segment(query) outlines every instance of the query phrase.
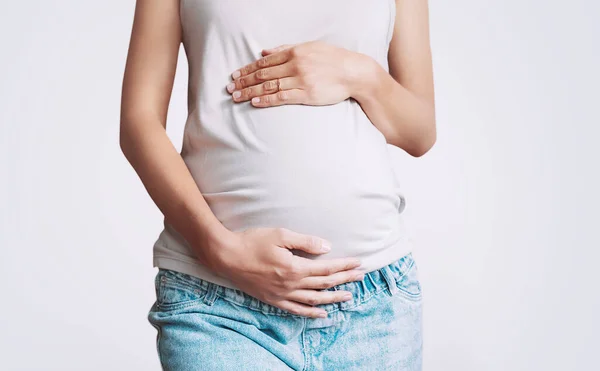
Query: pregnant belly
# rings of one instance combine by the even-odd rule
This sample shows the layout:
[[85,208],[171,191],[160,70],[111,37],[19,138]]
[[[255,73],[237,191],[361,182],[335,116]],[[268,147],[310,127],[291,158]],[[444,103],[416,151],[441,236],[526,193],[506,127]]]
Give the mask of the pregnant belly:
[[400,238],[398,216],[401,210],[402,197],[398,190],[384,138],[370,123],[356,102],[346,101],[338,105],[325,107],[287,106],[233,113],[230,120],[207,120],[203,122],[220,122],[221,127],[205,126],[204,136],[211,139],[199,145],[197,151],[183,150],[184,158],[210,208],[227,229],[237,231],[257,227],[284,227],[298,232],[326,238],[332,242],[332,250],[326,258],[367,255],[388,247]]

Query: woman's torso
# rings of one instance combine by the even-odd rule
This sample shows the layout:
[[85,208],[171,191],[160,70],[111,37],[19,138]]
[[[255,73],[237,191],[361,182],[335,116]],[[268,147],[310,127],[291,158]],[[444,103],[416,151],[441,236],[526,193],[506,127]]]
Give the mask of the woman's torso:
[[[361,257],[365,270],[379,269],[410,251],[400,215],[404,207],[404,200],[395,177],[384,136],[368,119],[358,103],[351,99],[329,106],[286,105],[259,109],[246,103],[234,103],[225,88],[233,71],[259,58],[262,49],[314,40],[320,40],[371,56],[387,70],[387,52],[392,33],[395,10],[394,0],[306,0],[302,1],[262,0],[181,0],[181,17],[184,45],[189,64],[188,117],[185,127],[182,156],[211,209],[224,226],[233,231],[256,227],[284,227],[301,233],[319,236],[332,241],[332,251],[315,259],[354,256]],[[167,222],[154,247],[154,265],[181,271],[227,286],[235,287],[232,283],[209,272],[192,259],[193,254],[183,238]]]

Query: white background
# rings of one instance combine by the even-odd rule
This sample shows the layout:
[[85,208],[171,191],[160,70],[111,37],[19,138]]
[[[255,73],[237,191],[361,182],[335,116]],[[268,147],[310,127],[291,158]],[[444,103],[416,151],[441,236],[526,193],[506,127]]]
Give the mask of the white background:
[[[439,141],[427,155],[416,159],[394,149],[398,173],[407,197],[406,219],[417,243],[416,257],[424,292],[425,332],[425,370],[599,370],[600,292],[598,285],[600,187],[598,138],[599,131],[600,6],[594,1],[489,0],[430,0],[432,45],[434,57]],[[0,355],[1,370],[159,370],[154,329],[145,318],[154,299],[151,248],[162,226],[162,217],[118,147],[120,91],[135,1],[29,1],[2,1],[0,8]],[[167,130],[179,149],[186,112],[186,61],[182,49]]]

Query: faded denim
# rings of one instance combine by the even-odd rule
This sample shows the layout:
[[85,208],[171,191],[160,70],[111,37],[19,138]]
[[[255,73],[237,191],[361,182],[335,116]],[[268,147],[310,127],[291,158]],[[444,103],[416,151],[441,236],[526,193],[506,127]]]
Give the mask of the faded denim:
[[411,253],[395,262],[366,274],[364,280],[342,284],[326,290],[346,290],[353,293],[353,299],[346,302],[318,305],[329,313],[327,318],[311,318],[295,315],[261,301],[245,293],[172,270],[159,269],[155,279],[156,300],[148,314],[148,320],[157,330],[157,350],[163,369],[171,371],[206,370],[375,370],[420,371],[422,367],[422,294],[415,262]]

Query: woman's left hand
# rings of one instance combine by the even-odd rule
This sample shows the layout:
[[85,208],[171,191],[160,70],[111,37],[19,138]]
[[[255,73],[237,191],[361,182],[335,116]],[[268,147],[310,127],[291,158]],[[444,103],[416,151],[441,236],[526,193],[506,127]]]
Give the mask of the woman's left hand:
[[353,86],[356,82],[356,77],[361,69],[361,55],[320,41],[313,41],[294,45],[285,45],[262,52],[263,57],[251,64],[247,65],[232,73],[233,80],[227,87],[227,91],[232,94],[233,102],[242,102],[250,100],[255,107],[264,107],[277,106],[285,104],[328,105],[338,103],[351,97]]

